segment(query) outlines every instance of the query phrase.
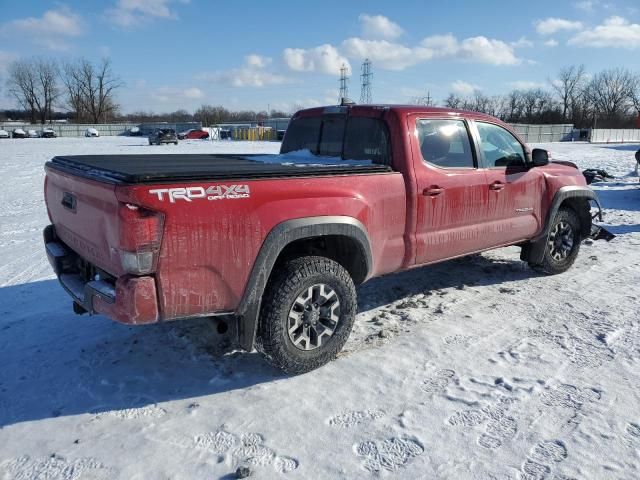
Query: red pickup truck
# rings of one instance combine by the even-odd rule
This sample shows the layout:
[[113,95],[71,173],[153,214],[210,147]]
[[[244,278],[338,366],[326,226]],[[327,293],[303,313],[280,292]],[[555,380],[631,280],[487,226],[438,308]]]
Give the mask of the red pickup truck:
[[44,230],[46,253],[62,285],[72,297],[76,313],[100,313],[126,324],[141,324],[204,316],[230,316],[239,345],[247,350],[259,348],[274,365],[292,373],[306,372],[335,358],[349,336],[356,312],[356,285],[378,276],[508,245],[522,246],[521,258],[538,271],[553,274],[566,271],[575,260],[581,241],[591,233],[591,201],[601,206],[576,166],[568,162],[550,162],[546,150],[530,149],[505,123],[486,115],[457,110],[411,106],[362,106],[350,105],[308,109],[293,115],[278,155],[167,155],[59,156],[46,163],[45,196],[51,225]]

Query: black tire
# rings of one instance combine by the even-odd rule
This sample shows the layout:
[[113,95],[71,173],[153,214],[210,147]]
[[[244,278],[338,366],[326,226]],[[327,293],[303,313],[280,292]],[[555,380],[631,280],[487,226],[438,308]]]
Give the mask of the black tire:
[[[259,326],[257,346],[271,364],[287,373],[294,374],[309,372],[333,360],[343,347],[351,332],[357,309],[357,298],[354,283],[347,271],[338,263],[324,257],[308,256],[294,259],[283,264],[272,276],[263,296]],[[291,314],[298,315],[303,338],[298,337],[295,341],[300,343],[297,347],[292,338],[297,332],[288,333],[292,320],[295,327],[299,323]],[[301,296],[310,295],[309,309],[318,312],[316,318],[300,302]],[[325,295],[332,290],[337,298],[338,308],[333,294]],[[334,323],[328,316],[335,316],[338,320]],[[326,333],[333,327],[333,334]],[[317,331],[323,332],[318,336]],[[312,345],[319,342],[317,346]]]
[[[538,264],[529,263],[531,268],[540,273],[549,274],[558,274],[567,271],[573,264],[579,252],[581,240],[581,225],[579,217],[572,208],[560,208],[552,222],[546,240],[542,263]],[[565,230],[568,227],[570,231]],[[566,236],[566,240],[562,239]]]

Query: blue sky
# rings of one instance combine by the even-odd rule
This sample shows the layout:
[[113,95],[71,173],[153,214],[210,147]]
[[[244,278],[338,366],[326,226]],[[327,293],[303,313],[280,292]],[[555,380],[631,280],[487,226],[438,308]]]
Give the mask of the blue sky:
[[[402,1],[272,1],[138,0],[70,1],[0,0],[0,76],[5,76],[7,65],[14,59],[36,55],[68,60],[83,56],[96,61],[107,55],[112,60],[113,68],[126,84],[117,97],[125,112],[143,109],[161,112],[184,108],[191,111],[203,103],[264,110],[269,107],[288,110],[295,107],[333,103],[337,100],[339,68],[343,62],[351,67],[350,96],[357,100],[360,94],[359,75],[363,57],[371,58],[373,66],[373,100],[382,103],[403,103],[428,92],[439,102],[450,92],[467,94],[478,88],[487,94],[503,93],[511,89],[542,86],[564,65],[584,63],[590,73],[617,66],[640,72],[640,6],[636,0],[598,1],[550,1],[520,2],[496,0]],[[0,86],[0,107],[12,105],[5,88]]]

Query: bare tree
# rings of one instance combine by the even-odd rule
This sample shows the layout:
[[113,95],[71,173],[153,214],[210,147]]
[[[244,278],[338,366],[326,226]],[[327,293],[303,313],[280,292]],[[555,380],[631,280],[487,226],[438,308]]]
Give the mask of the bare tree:
[[435,106],[435,101],[432,96],[431,98],[430,92],[427,92],[427,94],[423,96],[419,96],[413,97],[410,101],[411,104],[425,106]]
[[505,106],[504,119],[511,122],[516,122],[520,121],[524,109],[523,98],[522,92],[518,90],[513,90],[506,95],[505,102]]
[[446,99],[444,101],[444,106],[448,108],[456,109],[460,108],[463,102],[463,99],[459,96],[453,93],[450,93]]
[[581,92],[584,86],[585,78],[585,69],[584,65],[577,66],[573,65],[561,69],[556,79],[549,82],[553,90],[558,97],[562,108],[562,117],[566,122],[568,111],[575,102],[577,97]]
[[58,66],[53,60],[34,58],[29,60],[15,61],[9,66],[7,84],[8,91],[16,100],[21,107],[29,113],[30,121],[35,124],[38,120],[43,124],[51,117],[53,106],[60,94],[57,82],[58,74]]
[[594,113],[599,117],[603,117],[606,122],[616,121],[629,113],[629,108],[632,100],[636,78],[630,71],[621,68],[617,68],[603,71],[594,76],[587,88],[585,94],[594,109]]
[[110,59],[103,59],[97,67],[85,59],[80,59],[76,63],[65,63],[63,79],[67,92],[67,103],[69,108],[76,112],[77,120],[87,120],[93,123],[98,123],[106,121],[114,117],[117,112],[118,107],[115,101],[115,91],[123,85],[119,78],[112,72]]
[[635,74],[633,77],[631,88],[631,94],[630,99],[636,114],[640,115],[640,75]]

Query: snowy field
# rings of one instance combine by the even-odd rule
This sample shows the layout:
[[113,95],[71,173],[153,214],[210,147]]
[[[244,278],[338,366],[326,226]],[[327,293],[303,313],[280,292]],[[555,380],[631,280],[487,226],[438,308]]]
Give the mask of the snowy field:
[[576,161],[581,168],[604,168],[617,177],[611,182],[595,186],[606,209],[606,223],[618,237],[611,242],[585,242],[574,268],[561,276],[539,277],[518,259],[518,248],[509,248],[374,280],[359,288],[359,312],[355,329],[341,358],[321,369],[299,377],[287,377],[267,365],[257,353],[221,352],[224,341],[205,319],[131,328],[100,317],[74,316],[70,300],[53,277],[43,251],[41,231],[48,221],[42,195],[43,163],[56,154],[191,152],[277,152],[279,143],[183,142],[178,146],[148,147],[144,138],[0,140],[0,479],[198,479],[233,478],[238,465],[249,465],[254,478],[310,479],[399,478],[416,479],[638,479],[640,475],[640,190],[633,170],[635,145],[548,144],[555,158]]

